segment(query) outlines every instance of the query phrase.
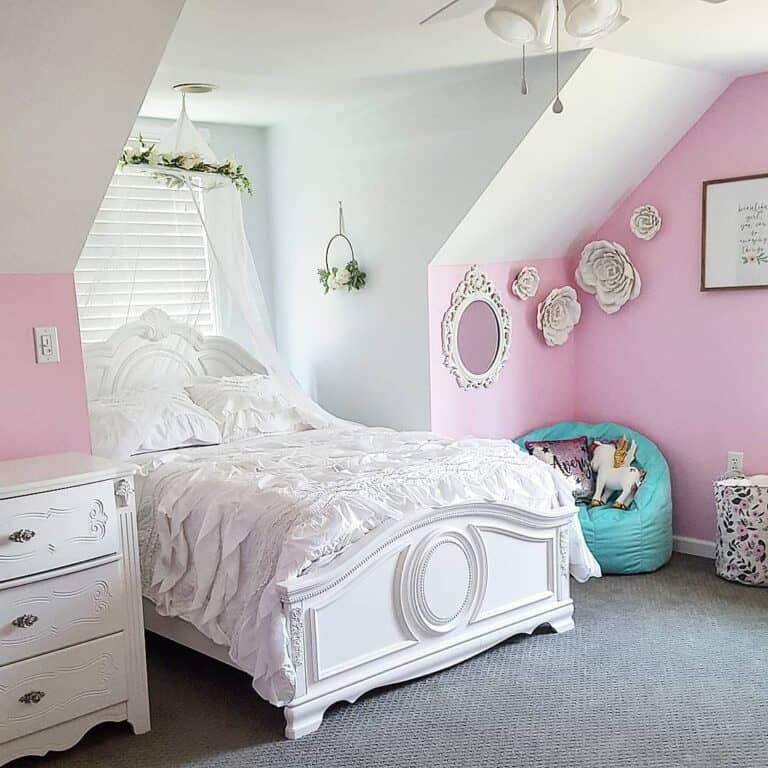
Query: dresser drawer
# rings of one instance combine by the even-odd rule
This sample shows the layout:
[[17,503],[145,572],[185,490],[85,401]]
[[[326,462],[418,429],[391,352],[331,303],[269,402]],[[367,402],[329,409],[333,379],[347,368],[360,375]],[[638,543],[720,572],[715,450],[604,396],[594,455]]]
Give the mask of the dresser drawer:
[[116,515],[114,489],[112,480],[60,490],[0,500],[0,581],[14,578],[76,563],[119,551],[119,522]]
[[111,563],[58,577],[45,579],[21,586],[0,590],[0,666],[95,638],[115,633],[124,627],[125,601],[121,561]]
[[123,632],[0,668],[0,744],[127,700],[127,687],[124,640]]

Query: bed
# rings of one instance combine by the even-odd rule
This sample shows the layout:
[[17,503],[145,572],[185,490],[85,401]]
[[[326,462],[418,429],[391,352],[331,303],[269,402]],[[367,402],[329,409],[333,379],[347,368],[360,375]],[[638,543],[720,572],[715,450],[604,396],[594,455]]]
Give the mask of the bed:
[[[325,428],[211,446],[138,455],[137,489],[146,629],[248,672],[261,696],[284,709],[287,738],[299,738],[319,728],[326,708],[338,701],[353,701],[373,688],[429,674],[466,659],[514,635],[532,632],[544,624],[561,633],[574,627],[568,571],[581,580],[600,573],[583,540],[568,485],[559,476],[506,441],[449,440],[432,435],[336,424]],[[179,387],[197,375],[229,376],[264,371],[260,363],[228,338],[201,335],[191,327],[173,322],[161,310],[151,310],[104,342],[85,346],[84,355],[90,397],[148,384]]]

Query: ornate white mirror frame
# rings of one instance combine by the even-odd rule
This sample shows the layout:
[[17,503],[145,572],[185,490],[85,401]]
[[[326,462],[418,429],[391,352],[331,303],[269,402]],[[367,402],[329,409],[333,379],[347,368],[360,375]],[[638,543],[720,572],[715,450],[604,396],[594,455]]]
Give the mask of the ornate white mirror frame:
[[[511,323],[509,315],[495,286],[484,272],[479,269],[477,265],[473,265],[453,292],[450,305],[443,318],[442,325],[442,344],[444,364],[455,377],[459,386],[463,389],[489,387],[497,380],[509,354],[511,337]],[[496,321],[498,332],[498,342],[495,355],[488,369],[481,373],[474,373],[467,368],[461,357],[458,339],[460,322],[463,314],[470,305],[478,301],[484,302],[491,310]]]

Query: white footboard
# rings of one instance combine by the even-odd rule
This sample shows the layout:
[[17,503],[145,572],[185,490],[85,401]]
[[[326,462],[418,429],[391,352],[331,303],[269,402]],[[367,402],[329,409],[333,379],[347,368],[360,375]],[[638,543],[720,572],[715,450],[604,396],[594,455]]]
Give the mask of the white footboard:
[[570,507],[541,516],[498,504],[483,503],[432,510],[420,517],[391,523],[373,532],[329,564],[281,585],[286,613],[289,618],[292,659],[297,672],[296,697],[285,709],[287,737],[298,738],[317,729],[328,706],[340,700],[353,701],[370,689],[424,675],[459,662],[515,634],[529,633],[544,623],[561,632],[573,628],[572,605],[569,595],[568,531],[574,512]]

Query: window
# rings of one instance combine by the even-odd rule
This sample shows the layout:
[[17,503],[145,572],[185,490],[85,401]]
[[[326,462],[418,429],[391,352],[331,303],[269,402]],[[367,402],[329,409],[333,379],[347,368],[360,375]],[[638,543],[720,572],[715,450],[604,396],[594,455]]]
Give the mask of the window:
[[[217,332],[210,287],[208,247],[203,224],[189,188],[172,189],[129,166],[115,172],[90,232],[75,271],[82,342],[87,343],[105,340],[115,330],[127,322],[135,320],[148,308],[158,306],[179,322],[192,323],[202,334]],[[203,197],[195,191],[198,206],[204,217]]]

